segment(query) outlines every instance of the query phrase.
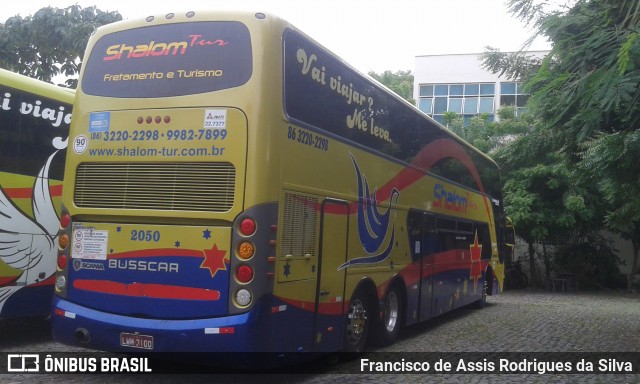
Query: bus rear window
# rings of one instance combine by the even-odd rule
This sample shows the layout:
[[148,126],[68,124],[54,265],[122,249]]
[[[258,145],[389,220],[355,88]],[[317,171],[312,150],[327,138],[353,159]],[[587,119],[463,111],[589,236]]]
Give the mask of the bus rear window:
[[169,24],[130,29],[103,36],[95,44],[85,64],[85,70],[81,82],[81,88],[84,93],[97,96],[114,97],[145,98],[178,96],[210,92],[240,86],[248,81],[252,73],[252,50],[249,31],[245,25],[239,22],[198,22]]

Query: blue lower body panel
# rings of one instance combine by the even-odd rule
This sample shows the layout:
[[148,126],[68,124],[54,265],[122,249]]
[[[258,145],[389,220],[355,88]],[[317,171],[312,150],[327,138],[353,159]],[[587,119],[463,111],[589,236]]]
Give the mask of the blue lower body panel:
[[258,303],[252,310],[244,314],[208,319],[171,320],[136,318],[101,312],[55,297],[53,302],[52,331],[54,339],[60,343],[105,351],[130,353],[147,352],[262,352],[270,350],[270,339],[266,321],[259,320],[270,311],[270,306],[264,305],[267,300]]

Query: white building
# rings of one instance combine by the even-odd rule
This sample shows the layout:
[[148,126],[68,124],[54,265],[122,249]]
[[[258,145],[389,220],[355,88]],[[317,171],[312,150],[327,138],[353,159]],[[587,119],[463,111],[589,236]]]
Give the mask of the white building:
[[[481,113],[488,113],[492,120],[500,106],[514,105],[519,113],[523,110],[528,98],[522,91],[521,83],[494,74],[482,68],[482,53],[474,54],[426,55],[416,56],[414,75],[414,97],[420,109],[441,123],[443,112],[452,111],[464,116],[465,120]],[[532,51],[528,54],[542,57],[549,51]]]

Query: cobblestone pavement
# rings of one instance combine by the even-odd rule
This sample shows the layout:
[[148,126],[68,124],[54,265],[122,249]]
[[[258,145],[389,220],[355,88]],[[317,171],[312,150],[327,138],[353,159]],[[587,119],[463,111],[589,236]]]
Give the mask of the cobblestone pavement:
[[[372,359],[388,356],[398,359],[415,357],[420,355],[406,355],[402,352],[476,352],[480,354],[495,352],[630,352],[640,353],[640,295],[616,293],[562,293],[519,291],[511,291],[489,298],[486,308],[479,310],[463,308],[423,324],[404,329],[396,343],[389,347],[375,350]],[[257,375],[248,373],[187,375],[170,374],[124,375],[53,375],[49,374],[27,375],[1,375],[0,382],[10,384],[63,382],[68,383],[139,383],[143,384],[184,383],[238,383],[242,382],[307,383],[396,383],[400,382],[421,383],[490,383],[499,382],[524,384],[553,382],[566,383],[640,383],[640,375],[632,374],[406,374],[349,373],[359,369],[361,362],[358,358],[328,366],[321,360],[297,367],[298,372],[307,368],[324,373],[287,375],[271,374]],[[23,324],[0,325],[0,350],[7,352],[73,352],[82,350],[57,344],[52,341],[45,326],[32,326],[28,333],[22,328]]]

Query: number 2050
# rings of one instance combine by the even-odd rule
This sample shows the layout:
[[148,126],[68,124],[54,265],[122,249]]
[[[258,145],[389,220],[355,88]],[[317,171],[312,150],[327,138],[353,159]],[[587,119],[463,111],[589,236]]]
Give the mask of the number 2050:
[[137,230],[133,229],[135,230],[131,230],[131,241],[159,242],[160,238],[160,231],[142,230]]

